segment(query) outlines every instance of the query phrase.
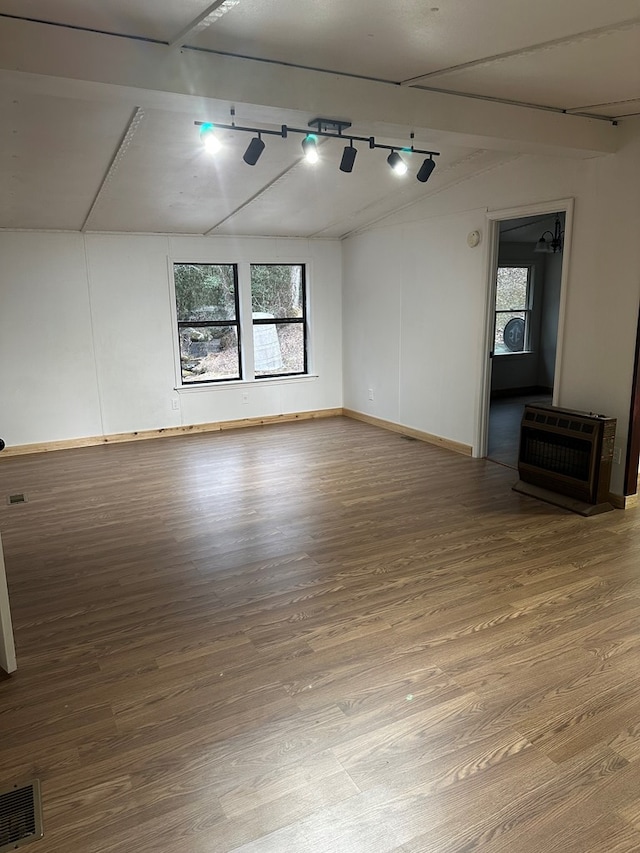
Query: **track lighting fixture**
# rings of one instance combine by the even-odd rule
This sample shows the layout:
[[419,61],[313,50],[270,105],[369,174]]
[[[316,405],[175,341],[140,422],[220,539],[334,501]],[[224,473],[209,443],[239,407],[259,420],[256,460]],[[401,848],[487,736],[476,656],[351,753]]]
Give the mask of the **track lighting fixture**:
[[387,161],[392,170],[398,175],[403,175],[407,173],[408,167],[406,163],[398,153],[393,149],[387,158]]
[[357,150],[351,141],[350,145],[344,148],[340,166],[339,165],[340,170],[346,173],[351,173],[353,169],[354,164],[357,154]]
[[425,159],[417,173],[416,177],[419,182],[426,183],[432,173],[434,169],[436,164],[432,157],[428,157],[430,158]]
[[265,148],[265,143],[262,141],[260,133],[258,136],[254,137],[249,144],[243,156],[243,161],[249,165],[254,166],[257,162]]
[[313,164],[317,163],[319,159],[316,143],[316,137],[312,134],[308,134],[302,142],[302,147],[305,159],[308,163]]
[[[383,149],[389,151],[387,162],[396,174],[403,175],[408,172],[408,165],[404,157],[399,153],[397,147],[378,142],[372,137],[358,136],[344,133],[352,126],[350,122],[336,119],[316,118],[308,123],[313,131],[281,125],[280,129],[262,129],[235,125],[235,109],[231,108],[232,124],[213,124],[209,122],[194,122],[199,128],[202,143],[209,152],[215,153],[222,148],[222,143],[216,134],[216,130],[221,130],[255,134],[243,156],[244,162],[252,166],[256,164],[265,149],[264,136],[277,136],[285,140],[290,133],[303,135],[302,147],[305,160],[310,163],[317,163],[319,159],[317,143],[319,137],[337,139],[348,143],[343,149],[339,167],[343,173],[352,173],[358,152],[354,145],[356,141],[368,144],[369,149]],[[404,154],[427,155],[415,176],[420,183],[426,183],[436,166],[435,158],[439,152],[415,148],[413,144],[414,134],[410,133],[412,144],[408,147],[398,149]],[[545,251],[557,251],[557,249],[548,249]]]
[[201,124],[200,131],[200,137],[203,145],[210,154],[215,154],[221,150],[222,144],[215,133],[215,126],[210,123]]

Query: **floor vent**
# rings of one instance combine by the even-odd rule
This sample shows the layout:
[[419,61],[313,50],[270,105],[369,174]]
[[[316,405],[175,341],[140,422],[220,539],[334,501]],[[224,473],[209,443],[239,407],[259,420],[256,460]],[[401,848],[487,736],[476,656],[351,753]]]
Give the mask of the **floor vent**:
[[409,435],[402,434],[401,437],[403,440],[410,441],[417,441],[418,439],[413,436]]
[[8,496],[8,504],[11,505],[15,504],[24,503],[27,501],[25,494],[14,494]]
[[40,785],[39,780],[34,780],[26,784],[20,785],[13,785],[10,789],[0,792],[0,853],[19,848],[31,842],[39,839],[43,836]]

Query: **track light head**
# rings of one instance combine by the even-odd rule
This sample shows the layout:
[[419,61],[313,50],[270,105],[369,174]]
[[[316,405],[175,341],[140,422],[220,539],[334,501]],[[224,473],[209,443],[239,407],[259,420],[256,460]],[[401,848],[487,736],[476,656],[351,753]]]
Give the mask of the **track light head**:
[[340,166],[340,170],[346,173],[352,172],[357,153],[357,148],[356,150],[352,143],[344,148]]
[[435,168],[436,164],[432,157],[425,159],[417,173],[416,177],[418,181],[424,183],[428,180],[432,173]]
[[316,143],[317,137],[313,134],[308,134],[302,142],[302,148],[306,161],[312,164],[317,163],[319,159]]
[[211,154],[215,154],[221,150],[222,144],[219,138],[215,134],[215,126],[210,123],[206,123],[200,126],[200,138],[205,149]]
[[407,173],[408,169],[406,162],[402,158],[396,151],[392,151],[387,158],[387,161],[392,170],[399,175],[403,175]]
[[259,135],[251,140],[243,156],[244,162],[253,167],[257,162],[265,148],[265,144]]

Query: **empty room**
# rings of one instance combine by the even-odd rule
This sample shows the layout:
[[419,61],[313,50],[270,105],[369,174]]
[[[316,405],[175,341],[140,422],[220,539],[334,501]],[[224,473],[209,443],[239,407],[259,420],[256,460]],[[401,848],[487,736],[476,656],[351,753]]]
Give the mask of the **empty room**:
[[636,506],[640,449],[640,13],[639,0],[522,2],[259,0],[0,0],[0,849],[55,853],[540,853],[636,853],[640,848],[640,523]]

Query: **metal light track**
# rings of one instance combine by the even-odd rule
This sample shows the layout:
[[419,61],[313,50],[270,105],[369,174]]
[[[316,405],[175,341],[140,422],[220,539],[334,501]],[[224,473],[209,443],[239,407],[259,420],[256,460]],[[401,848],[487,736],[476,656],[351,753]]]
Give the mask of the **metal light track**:
[[432,157],[439,156],[440,152],[416,148],[413,146],[389,145],[377,142],[373,136],[366,137],[343,133],[343,130],[351,126],[350,122],[335,119],[317,118],[310,121],[307,129],[291,127],[283,124],[279,130],[263,129],[239,125],[214,122],[194,121],[194,125],[199,126],[211,124],[214,128],[258,135],[278,136],[285,139],[290,133],[304,136],[313,135],[319,137],[338,139],[348,142],[366,142],[370,149],[380,149],[420,154]]

